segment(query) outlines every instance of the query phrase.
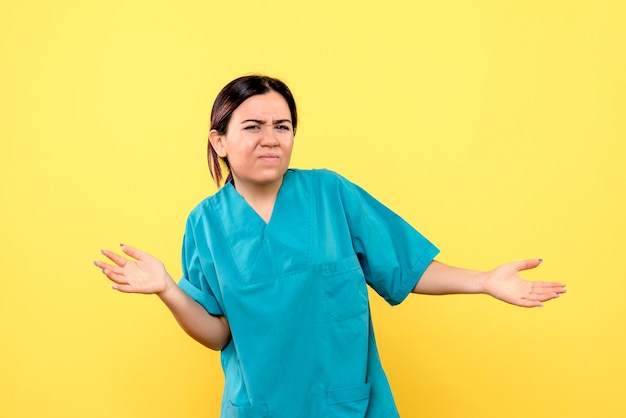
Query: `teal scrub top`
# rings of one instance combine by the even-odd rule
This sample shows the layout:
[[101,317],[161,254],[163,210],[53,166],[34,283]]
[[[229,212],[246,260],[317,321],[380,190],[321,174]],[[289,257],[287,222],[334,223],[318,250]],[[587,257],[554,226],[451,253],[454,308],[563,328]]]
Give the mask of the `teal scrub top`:
[[437,248],[406,222],[359,187],[330,170],[291,170],[286,171],[270,221],[265,223],[230,183],[199,204],[188,217],[183,245],[183,276],[178,285],[211,314],[227,316],[233,337],[220,354],[225,378],[221,417],[256,418],[320,418],[324,417],[361,418],[399,417],[394,400],[378,354],[370,314],[367,284],[393,306],[405,299],[438,252]]

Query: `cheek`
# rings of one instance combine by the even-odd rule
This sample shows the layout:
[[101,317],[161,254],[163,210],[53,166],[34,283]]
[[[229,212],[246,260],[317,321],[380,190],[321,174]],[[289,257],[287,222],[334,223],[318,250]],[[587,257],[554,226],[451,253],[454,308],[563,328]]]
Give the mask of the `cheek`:
[[232,141],[229,145],[227,150],[229,157],[234,158],[245,158],[246,155],[252,153],[255,147],[254,141],[248,138],[243,137],[239,137]]
[[289,139],[288,139],[283,142],[283,147],[282,147],[285,152],[287,152],[291,153],[292,150],[294,145],[294,139],[293,137]]
[[237,146],[231,147],[228,151],[228,158],[231,168],[238,168],[247,167],[254,158],[255,146],[250,143],[250,141],[240,141]]

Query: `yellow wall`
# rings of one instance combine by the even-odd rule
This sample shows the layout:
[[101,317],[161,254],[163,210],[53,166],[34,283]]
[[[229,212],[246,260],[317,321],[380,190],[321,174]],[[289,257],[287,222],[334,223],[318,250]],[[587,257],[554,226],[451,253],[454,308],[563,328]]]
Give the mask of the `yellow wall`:
[[409,220],[442,248],[441,261],[481,269],[518,258],[543,257],[546,263],[526,278],[567,282],[568,295],[537,311],[514,308],[481,296],[413,297],[395,309],[376,299],[373,308],[380,349],[403,417],[623,417],[626,413],[624,392],[626,327],[624,256],[626,229],[626,7],[622,1],[316,1],[98,1],[39,1],[0,2],[0,272],[0,415],[6,417],[217,417],[222,381],[218,356],[188,339],[156,297],[116,294],[91,263],[101,248],[128,242],[163,258],[173,276],[180,275],[179,250],[185,215],[200,199],[214,191],[204,160],[209,108],[219,89],[234,77],[251,72],[268,73],[288,81],[296,96],[302,114],[292,166],[332,168],[356,181]]

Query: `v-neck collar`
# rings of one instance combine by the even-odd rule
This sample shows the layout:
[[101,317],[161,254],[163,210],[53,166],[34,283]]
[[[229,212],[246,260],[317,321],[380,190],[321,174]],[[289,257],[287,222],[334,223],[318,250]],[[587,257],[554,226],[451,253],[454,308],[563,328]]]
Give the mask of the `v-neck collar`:
[[228,196],[228,198],[234,201],[239,201],[239,205],[236,206],[242,206],[240,215],[245,216],[245,219],[255,218],[265,226],[269,226],[275,217],[276,209],[280,204],[282,194],[282,190],[288,188],[285,185],[286,182],[290,181],[292,170],[288,169],[283,176],[282,181],[277,193],[269,220],[266,222],[262,217],[252,206],[236,189],[232,180],[224,186],[224,191]]
[[308,182],[303,182],[293,171],[287,170],[278,193],[270,221],[266,223],[235,189],[232,184],[224,186],[217,199],[212,199],[211,203],[222,227],[225,242],[230,248],[232,256],[244,282],[269,280],[290,272],[302,270],[310,264],[311,233],[310,229],[312,196]]

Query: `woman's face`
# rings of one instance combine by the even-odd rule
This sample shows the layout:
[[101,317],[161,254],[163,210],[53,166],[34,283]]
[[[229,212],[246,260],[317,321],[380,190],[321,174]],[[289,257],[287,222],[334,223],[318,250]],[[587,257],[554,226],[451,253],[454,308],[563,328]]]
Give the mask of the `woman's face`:
[[283,176],[288,168],[293,146],[294,135],[290,110],[286,101],[283,96],[273,90],[265,94],[252,96],[246,100],[233,112],[225,135],[220,135],[215,131],[211,131],[210,139],[213,146],[219,156],[228,159],[231,171],[236,187],[246,187],[267,186],[276,184],[280,185]]

